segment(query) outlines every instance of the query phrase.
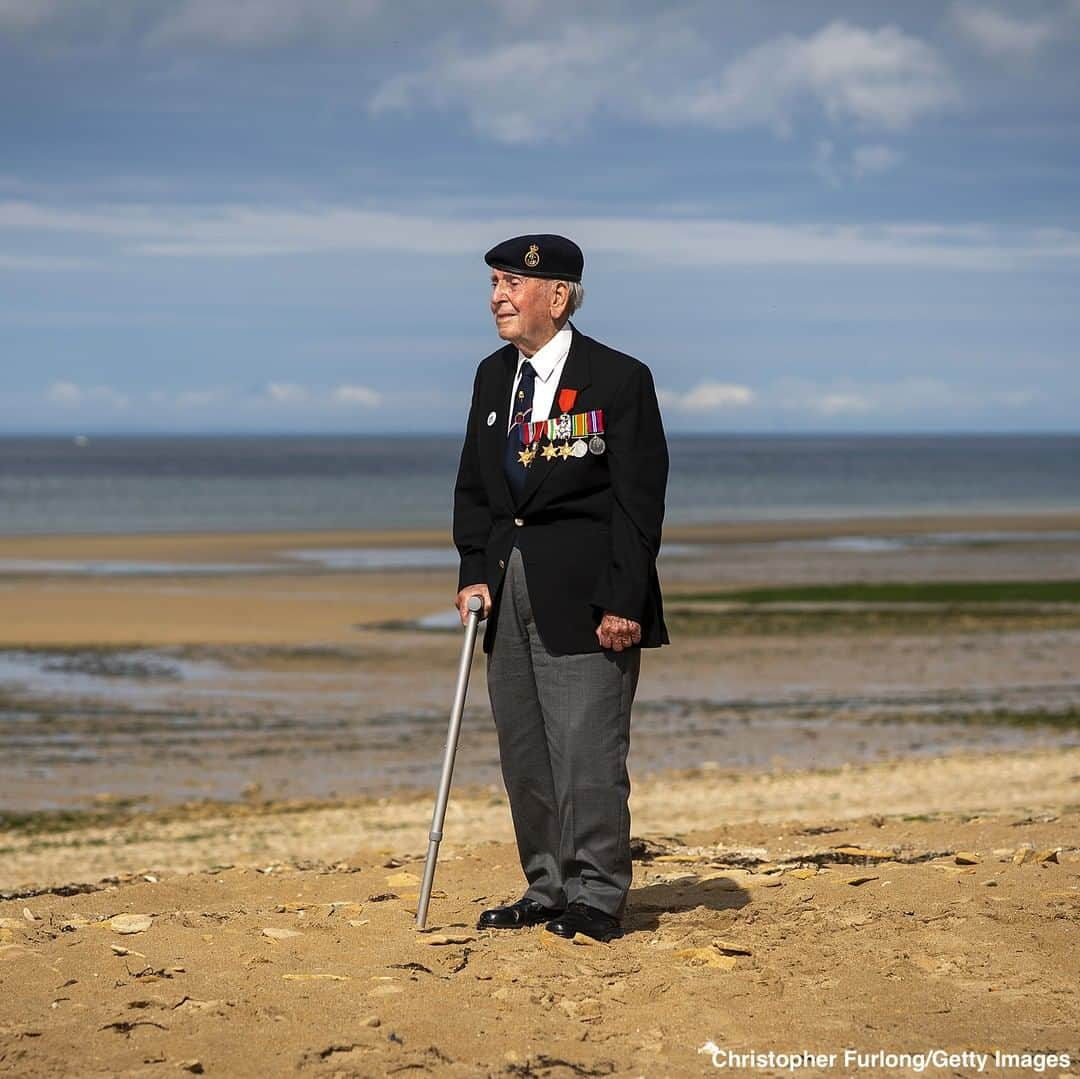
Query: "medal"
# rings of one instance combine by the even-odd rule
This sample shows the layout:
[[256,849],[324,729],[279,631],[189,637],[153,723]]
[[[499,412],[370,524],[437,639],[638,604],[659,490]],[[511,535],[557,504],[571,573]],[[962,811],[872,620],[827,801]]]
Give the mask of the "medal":
[[531,464],[536,452],[535,449],[530,448],[525,450],[519,451],[518,456],[520,464],[527,468]]
[[545,435],[552,442],[603,434],[603,410],[593,410],[588,412],[570,414],[563,412],[558,418],[536,421],[524,421],[525,413],[519,413],[518,417],[521,422],[523,444],[527,445],[539,442]]
[[603,454],[606,448],[606,444],[603,438],[598,435],[594,435],[590,440],[588,446],[589,452],[598,455]]
[[558,449],[551,442],[543,446],[542,452],[542,457],[546,460],[554,460],[558,455]]
[[565,442],[558,447],[558,453],[561,459],[568,459],[572,454],[572,448],[569,442]]
[[571,455],[576,458],[581,458],[587,455],[588,449],[586,444],[583,440],[579,439],[571,445]]

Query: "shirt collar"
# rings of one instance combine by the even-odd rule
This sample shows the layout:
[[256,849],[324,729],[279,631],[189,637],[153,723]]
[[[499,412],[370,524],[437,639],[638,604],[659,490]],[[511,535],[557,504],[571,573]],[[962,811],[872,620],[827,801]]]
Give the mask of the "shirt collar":
[[531,357],[525,357],[519,350],[517,372],[520,373],[523,362],[528,359],[540,380],[546,382],[550,377],[555,369],[566,357],[569,351],[572,339],[572,330],[568,321],[560,330]]

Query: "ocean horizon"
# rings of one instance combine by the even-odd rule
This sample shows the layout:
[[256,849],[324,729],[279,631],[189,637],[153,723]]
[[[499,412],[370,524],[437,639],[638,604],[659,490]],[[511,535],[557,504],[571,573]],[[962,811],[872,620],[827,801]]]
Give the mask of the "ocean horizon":
[[[0,436],[0,535],[337,530],[445,529],[449,524],[461,436],[367,435],[178,435]],[[1080,434],[766,434],[700,435],[670,434],[671,465],[666,520],[670,524],[856,517],[901,517],[914,514],[1014,514],[1080,511]]]

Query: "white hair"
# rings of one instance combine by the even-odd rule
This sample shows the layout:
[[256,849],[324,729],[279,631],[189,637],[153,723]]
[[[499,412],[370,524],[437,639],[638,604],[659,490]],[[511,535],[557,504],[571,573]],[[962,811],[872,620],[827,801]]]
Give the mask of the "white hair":
[[569,292],[567,307],[567,315],[573,315],[583,305],[585,295],[583,285],[579,282],[573,282],[565,281],[561,283],[566,284]]

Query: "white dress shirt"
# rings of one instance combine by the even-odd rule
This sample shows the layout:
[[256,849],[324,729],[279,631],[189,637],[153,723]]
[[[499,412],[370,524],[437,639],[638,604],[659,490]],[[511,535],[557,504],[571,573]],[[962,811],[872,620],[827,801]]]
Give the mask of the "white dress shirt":
[[507,435],[512,427],[516,410],[515,401],[522,365],[528,359],[536,373],[532,411],[528,422],[535,422],[550,418],[555,394],[570,347],[572,338],[571,326],[567,323],[531,357],[526,357],[519,350],[517,368],[511,392]]

